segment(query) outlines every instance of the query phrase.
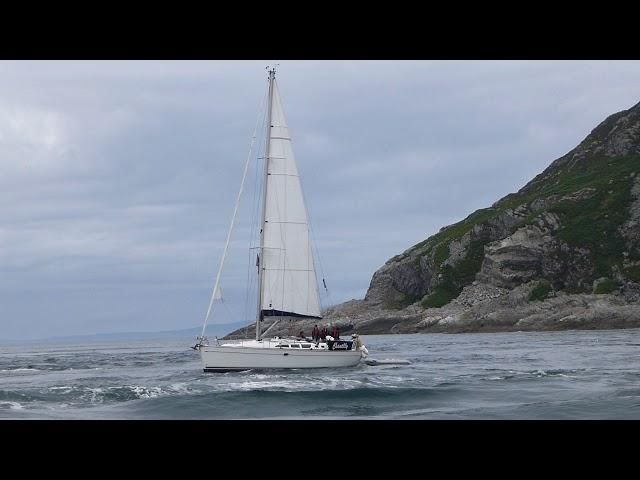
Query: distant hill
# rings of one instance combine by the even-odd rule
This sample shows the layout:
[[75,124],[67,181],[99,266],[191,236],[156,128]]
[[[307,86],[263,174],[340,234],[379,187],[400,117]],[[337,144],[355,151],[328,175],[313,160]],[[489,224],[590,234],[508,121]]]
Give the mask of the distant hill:
[[[138,340],[172,338],[191,338],[193,339],[201,333],[201,326],[187,329],[153,332],[124,332],[104,333],[88,335],[79,335],[52,337],[34,340],[12,340],[2,339],[0,342],[5,344],[14,343],[55,342],[84,341],[94,341],[98,342],[103,341]],[[212,324],[208,325],[206,335],[211,336],[222,336],[241,327],[245,323],[241,322],[221,324]]]

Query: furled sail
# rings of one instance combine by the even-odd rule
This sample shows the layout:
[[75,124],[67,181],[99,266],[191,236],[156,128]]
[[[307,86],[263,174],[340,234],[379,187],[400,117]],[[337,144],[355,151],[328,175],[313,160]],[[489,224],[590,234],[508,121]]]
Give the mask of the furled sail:
[[296,163],[276,81],[273,77],[271,104],[271,122],[269,136],[263,230],[262,255],[260,266],[262,278],[261,299],[262,315],[287,315],[311,317],[320,317],[320,304],[310,237],[308,219]]

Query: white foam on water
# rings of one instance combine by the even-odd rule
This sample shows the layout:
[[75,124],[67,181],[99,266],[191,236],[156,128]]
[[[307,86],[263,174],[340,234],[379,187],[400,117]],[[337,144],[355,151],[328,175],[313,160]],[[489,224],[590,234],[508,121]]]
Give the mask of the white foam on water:
[[159,396],[163,393],[161,387],[152,387],[148,388],[143,386],[127,386],[127,388],[131,389],[136,395],[139,399],[146,398],[154,398]]
[[50,410],[66,409],[72,407],[72,405],[67,403],[58,403],[44,407]]
[[291,386],[284,383],[285,382],[253,381],[243,381],[245,382],[228,384],[223,387],[222,390],[237,391],[265,390],[283,390]]
[[262,390],[285,391],[290,392],[313,391],[326,391],[352,389],[360,387],[364,382],[358,379],[338,379],[329,377],[292,379],[282,375],[276,377],[268,375],[263,375],[260,379],[252,380],[247,380],[219,385],[219,389],[223,391],[241,391]]
[[0,372],[9,372],[28,371],[40,371],[39,369],[31,368],[14,368],[12,369],[4,369],[0,370]]
[[251,374],[250,377],[259,380],[269,379],[278,378],[287,378],[283,375],[278,375],[260,374]]
[[[87,387],[87,389],[90,399],[89,397],[89,402],[92,403],[101,403],[103,400],[102,394],[104,391],[103,389],[99,387],[97,388],[93,388]],[[82,395],[82,397],[86,397],[86,395]]]
[[387,375],[381,378],[373,377],[369,377],[366,383],[377,387],[388,388],[405,388],[411,384],[419,383],[418,379],[414,377],[402,376],[395,376]]
[[5,408],[9,407],[7,408],[14,410],[20,410],[24,409],[24,406],[18,402],[8,401],[3,401],[5,402],[0,402],[0,407]]
[[182,383],[177,383],[169,385],[167,388],[173,392],[182,393],[189,393],[192,391],[187,385],[185,382],[180,382]]
[[55,386],[53,387],[49,387],[48,390],[66,390],[66,391],[62,393],[68,393],[75,389],[75,387],[73,386]]

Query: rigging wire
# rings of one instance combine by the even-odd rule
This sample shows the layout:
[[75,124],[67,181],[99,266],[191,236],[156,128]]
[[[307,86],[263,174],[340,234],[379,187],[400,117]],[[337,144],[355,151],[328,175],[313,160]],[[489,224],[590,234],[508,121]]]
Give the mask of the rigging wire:
[[[254,247],[258,237],[257,235],[258,231],[257,224],[258,224],[259,198],[261,198],[262,188],[262,182],[258,182],[259,176],[259,163],[257,160],[255,164],[252,205],[249,229],[249,244],[247,268],[247,278],[246,282],[247,286],[246,290],[243,319],[248,319],[250,294],[253,290],[255,277],[251,275],[253,264]],[[262,115],[262,119],[260,131],[264,131],[266,127],[266,107],[261,110]],[[257,143],[260,145],[258,152],[257,158],[264,157],[264,146],[261,141]],[[245,337],[248,337],[248,330],[249,322],[245,327]],[[265,94],[265,99],[268,95],[268,90]]]
[[[248,156],[245,162],[241,184],[236,201],[229,230],[227,236],[226,241],[215,282],[213,290],[203,325],[201,337],[204,337],[208,320],[212,310],[216,292],[218,289],[219,283],[228,249],[238,209],[243,191],[248,169],[250,162],[260,118],[260,113],[263,107],[261,106],[256,122],[253,134],[251,139]],[[263,105],[264,103],[264,96],[263,98]]]

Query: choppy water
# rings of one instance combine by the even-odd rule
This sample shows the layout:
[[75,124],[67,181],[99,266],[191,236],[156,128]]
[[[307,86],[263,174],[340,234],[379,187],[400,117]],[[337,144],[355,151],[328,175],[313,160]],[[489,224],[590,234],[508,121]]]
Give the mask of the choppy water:
[[0,419],[167,419],[326,418],[425,419],[437,418],[508,419],[597,419],[640,418],[640,329],[629,330],[535,333],[403,335],[362,336],[373,358],[399,358],[411,360],[411,365],[385,366],[361,365],[355,368],[307,371],[249,372],[218,374],[202,373],[198,353],[188,348],[194,339],[183,339],[137,342],[0,346]]

